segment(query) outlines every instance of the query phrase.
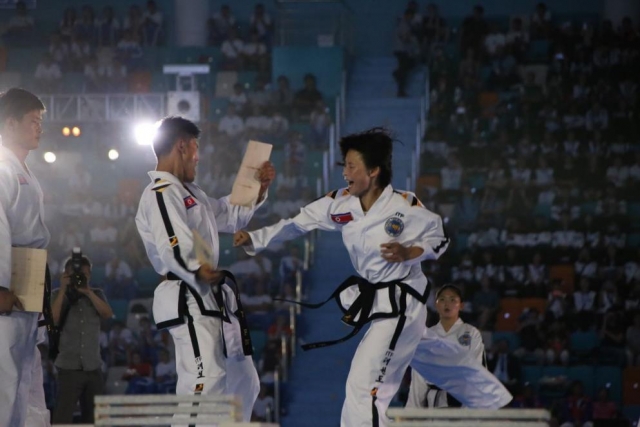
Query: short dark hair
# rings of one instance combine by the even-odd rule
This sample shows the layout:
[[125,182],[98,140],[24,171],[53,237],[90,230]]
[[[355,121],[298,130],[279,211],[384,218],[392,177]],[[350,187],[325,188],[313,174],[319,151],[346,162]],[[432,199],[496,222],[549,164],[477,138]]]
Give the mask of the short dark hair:
[[459,298],[462,303],[463,299],[463,295],[462,292],[460,288],[452,284],[446,284],[440,288],[436,291],[436,299],[438,299],[442,293],[446,290],[449,290],[456,294]]
[[0,128],[4,125],[7,119],[12,118],[20,121],[25,115],[34,110],[45,111],[46,109],[41,100],[34,94],[26,90],[19,88],[12,88],[0,94]]
[[339,143],[343,161],[346,159],[347,153],[351,150],[357,151],[362,155],[365,165],[369,170],[377,167],[381,168],[378,177],[378,185],[383,188],[391,183],[392,175],[392,162],[393,140],[390,134],[385,128],[380,127],[376,127],[363,132],[349,135],[342,138]]
[[200,135],[200,129],[191,121],[179,116],[171,116],[163,119],[160,123],[153,141],[153,149],[155,154],[158,158],[169,154],[175,144],[179,139],[194,138],[198,138]]
[[[92,265],[92,264],[90,260],[86,256],[82,256],[80,262],[81,267],[88,267],[91,271]],[[71,266],[72,262],[72,258],[70,256],[66,261],[64,266],[64,270],[67,271]]]

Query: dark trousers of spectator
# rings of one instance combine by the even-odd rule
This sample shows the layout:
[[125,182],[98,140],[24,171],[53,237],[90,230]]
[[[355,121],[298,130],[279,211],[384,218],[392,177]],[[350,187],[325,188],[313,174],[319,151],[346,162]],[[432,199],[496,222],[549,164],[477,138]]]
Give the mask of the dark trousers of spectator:
[[93,424],[94,420],[94,396],[103,394],[104,382],[101,370],[87,371],[58,369],[58,393],[56,401],[56,406],[53,413],[53,424],[71,424],[73,421],[73,417],[78,401],[80,402],[81,412],[81,423]]
[[397,69],[393,72],[393,76],[397,83],[398,87],[398,96],[402,97],[406,96],[406,87],[409,75],[417,63],[416,59],[405,52],[401,51],[395,51],[394,53],[398,61],[398,65]]

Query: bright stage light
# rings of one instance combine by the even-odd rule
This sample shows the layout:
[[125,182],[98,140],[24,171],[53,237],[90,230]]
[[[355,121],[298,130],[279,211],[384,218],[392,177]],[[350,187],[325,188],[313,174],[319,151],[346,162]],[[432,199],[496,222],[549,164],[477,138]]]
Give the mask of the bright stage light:
[[44,160],[48,163],[54,163],[56,160],[56,155],[52,152],[45,152],[44,155]]
[[110,149],[108,153],[108,158],[113,161],[117,160],[119,157],[119,153],[117,150],[113,149]]
[[79,137],[81,134],[81,129],[78,127],[76,126],[72,128],[72,133],[74,137]]
[[135,126],[134,130],[134,134],[136,142],[140,145],[151,145],[155,136],[160,123],[158,122],[154,123],[148,122],[144,122]]
[[68,127],[66,126],[62,128],[62,132],[63,136],[67,137],[70,136],[71,132],[71,129]]

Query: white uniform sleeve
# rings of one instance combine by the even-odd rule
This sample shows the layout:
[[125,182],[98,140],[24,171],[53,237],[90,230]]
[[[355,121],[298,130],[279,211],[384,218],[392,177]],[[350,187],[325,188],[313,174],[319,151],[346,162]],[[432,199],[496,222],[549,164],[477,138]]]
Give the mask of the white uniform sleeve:
[[226,196],[220,199],[210,198],[207,199],[213,211],[219,231],[226,233],[233,233],[246,227],[255,213],[265,202],[267,198],[266,193],[264,199],[259,203],[251,207],[238,206],[230,204],[230,196]]
[[137,227],[141,232],[141,237],[153,243],[160,258],[169,271],[175,274],[190,284],[197,284],[195,274],[200,264],[193,255],[193,235],[187,224],[187,214],[182,197],[175,190],[171,184],[162,191],[151,190],[152,194],[147,199],[143,215],[136,217],[136,222],[146,222],[146,224],[141,224]]
[[441,217],[421,206],[413,206],[411,209],[412,221],[420,224],[424,224],[424,227],[415,240],[406,243],[407,246],[417,246],[422,248],[423,252],[421,256],[404,262],[410,265],[419,263],[426,260],[437,260],[446,250],[449,243],[449,239],[446,234],[443,226]]
[[300,213],[295,217],[290,219],[282,220],[275,224],[249,233],[253,245],[245,247],[245,251],[249,254],[252,255],[263,250],[271,243],[286,241],[294,239],[312,230],[319,229],[326,231],[334,231],[338,230],[337,224],[332,221],[330,217],[330,208],[334,200],[331,196],[327,195],[301,208]]
[[10,288],[11,268],[11,249],[12,245],[11,230],[7,213],[10,205],[16,198],[17,194],[16,182],[11,173],[6,167],[0,163],[0,255],[0,287]]

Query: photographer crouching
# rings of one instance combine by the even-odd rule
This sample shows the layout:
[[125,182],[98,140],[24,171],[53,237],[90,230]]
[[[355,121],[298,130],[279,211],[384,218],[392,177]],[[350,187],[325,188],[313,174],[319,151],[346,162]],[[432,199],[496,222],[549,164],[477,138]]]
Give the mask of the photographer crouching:
[[99,341],[101,319],[111,318],[113,313],[102,290],[90,287],[91,263],[76,247],[73,251],[72,257],[66,262],[64,271],[60,281],[61,287],[52,294],[52,312],[54,321],[59,332],[59,352],[54,362],[58,372],[58,387],[56,405],[53,414],[53,424],[70,424],[73,420],[73,415],[77,402],[80,401],[82,423],[93,424],[94,418],[94,396],[103,393],[104,382],[101,368],[102,364]]

